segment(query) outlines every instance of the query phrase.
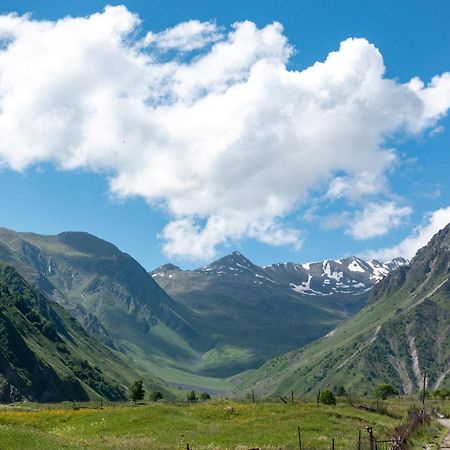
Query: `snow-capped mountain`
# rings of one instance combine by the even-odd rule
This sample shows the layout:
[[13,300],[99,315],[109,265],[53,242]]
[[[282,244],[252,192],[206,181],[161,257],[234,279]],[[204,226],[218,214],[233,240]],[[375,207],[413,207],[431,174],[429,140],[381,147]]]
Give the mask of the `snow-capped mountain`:
[[401,266],[407,265],[408,261],[403,258],[397,258],[391,261],[384,263],[374,260],[368,261],[352,256],[335,260],[327,260],[305,264],[289,263],[282,263],[265,266],[264,269],[268,276],[280,282],[287,284],[295,291],[303,295],[311,295],[329,296],[334,294],[349,295],[358,295],[368,291],[379,281],[389,273]]
[[399,258],[383,263],[376,260],[366,261],[356,257],[352,256],[335,260],[327,260],[303,264],[290,262],[286,263],[279,263],[261,267],[254,264],[239,252],[232,253],[208,265],[192,271],[183,271],[178,267],[171,264],[165,264],[151,273],[155,279],[179,277],[182,273],[184,278],[196,278],[199,282],[202,277],[207,277],[210,283],[216,277],[222,284],[228,280],[234,284],[245,279],[246,284],[250,283],[258,287],[264,287],[270,284],[288,287],[293,291],[303,296],[338,296],[360,295],[369,291],[373,285],[397,268],[409,264],[404,258]]

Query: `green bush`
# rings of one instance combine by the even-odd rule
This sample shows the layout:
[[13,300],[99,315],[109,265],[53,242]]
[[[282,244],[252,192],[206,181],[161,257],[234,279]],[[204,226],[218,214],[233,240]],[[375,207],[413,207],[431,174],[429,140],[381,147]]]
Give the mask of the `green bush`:
[[159,391],[154,391],[150,393],[150,400],[154,401],[152,402],[157,402],[158,400],[162,400],[163,398],[163,394]]
[[374,395],[377,398],[385,400],[389,397],[395,396],[399,394],[397,390],[391,385],[385,384],[381,384],[375,388]]
[[208,392],[204,392],[200,394],[200,399],[203,400],[207,400],[211,399],[211,398]]
[[320,393],[320,403],[322,403],[328,405],[335,405],[336,403],[336,398],[332,391],[330,390],[326,390]]
[[450,399],[450,389],[448,388],[440,388],[433,391],[433,397],[441,399],[441,400]]

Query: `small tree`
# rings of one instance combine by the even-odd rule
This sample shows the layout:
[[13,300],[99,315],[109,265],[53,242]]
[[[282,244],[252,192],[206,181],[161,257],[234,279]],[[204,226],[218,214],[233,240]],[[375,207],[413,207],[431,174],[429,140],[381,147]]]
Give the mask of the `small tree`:
[[129,397],[132,402],[136,403],[136,402],[144,399],[145,391],[143,387],[143,381],[141,380],[137,380],[130,385],[128,389],[129,389]]
[[375,397],[380,399],[385,400],[389,397],[393,396],[398,395],[398,391],[391,385],[386,384],[382,384],[378,386],[377,386],[374,392]]
[[204,392],[200,394],[200,399],[203,400],[207,400],[211,399],[211,398],[208,392]]
[[326,390],[320,393],[320,402],[327,405],[335,405],[336,403],[336,398],[332,391],[330,390]]
[[150,393],[150,400],[154,401],[152,402],[157,402],[158,400],[162,400],[163,398],[163,394],[161,392],[157,391],[154,391]]
[[197,402],[198,398],[194,390],[192,390],[187,394],[187,398],[188,402],[193,403]]

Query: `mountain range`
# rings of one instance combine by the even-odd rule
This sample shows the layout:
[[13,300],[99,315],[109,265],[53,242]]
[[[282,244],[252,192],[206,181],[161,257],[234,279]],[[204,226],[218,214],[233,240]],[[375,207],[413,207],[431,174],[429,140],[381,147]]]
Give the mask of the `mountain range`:
[[0,229],[0,400],[30,399],[52,401],[64,399],[83,400],[103,397],[115,400],[125,398],[127,383],[144,376],[147,384],[174,396],[167,383],[181,387],[200,387],[215,392],[233,390],[238,397],[252,390],[261,396],[283,395],[291,391],[307,395],[321,389],[342,386],[349,392],[368,393],[378,384],[387,382],[408,395],[418,389],[425,374],[430,389],[450,384],[450,225],[441,231],[409,262],[400,258],[385,263],[352,257],[308,263],[284,263],[257,266],[237,251],[195,270],[184,270],[172,264],[166,264],[148,273],[139,263],[113,245],[87,233],[66,232],[52,237]]
[[259,267],[236,251],[198,270],[186,271],[169,264],[148,273],[139,263],[112,244],[87,233],[67,232],[54,236],[46,236],[0,229],[0,260],[16,269],[21,276],[45,297],[63,307],[89,336],[130,361],[140,370],[179,386],[200,386],[213,390],[228,390],[236,380],[224,379],[261,365],[268,360],[320,338],[362,307],[372,286],[390,272],[406,264],[405,260],[398,259],[386,264],[373,261],[369,262],[353,257],[307,264],[290,263]]

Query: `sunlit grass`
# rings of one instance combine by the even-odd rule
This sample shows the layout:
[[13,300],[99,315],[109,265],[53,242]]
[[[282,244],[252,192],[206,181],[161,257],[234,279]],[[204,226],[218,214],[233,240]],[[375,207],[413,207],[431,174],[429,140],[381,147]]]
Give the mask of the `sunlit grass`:
[[184,404],[154,404],[148,405],[107,407],[103,409],[85,409],[75,410],[67,409],[15,410],[0,410],[0,448],[9,449],[13,448],[28,449],[88,448],[135,449],[141,448],[162,449],[185,449],[188,442],[191,449],[229,449],[258,447],[264,449],[291,449],[298,445],[297,426],[301,427],[302,439],[305,447],[313,449],[329,448],[334,437],[337,450],[353,448],[357,439],[358,431],[369,425],[374,426],[377,434],[383,436],[389,434],[397,423],[398,419],[365,411],[348,405],[328,406],[318,406],[312,403],[288,405],[280,403],[236,403],[211,401],[191,406]]

